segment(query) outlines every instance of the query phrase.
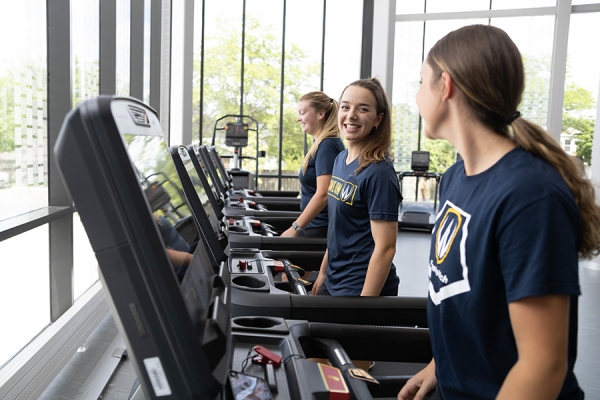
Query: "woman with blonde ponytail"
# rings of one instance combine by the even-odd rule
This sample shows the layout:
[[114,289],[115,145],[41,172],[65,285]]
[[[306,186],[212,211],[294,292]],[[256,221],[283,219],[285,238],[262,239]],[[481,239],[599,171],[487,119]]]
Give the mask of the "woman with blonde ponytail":
[[311,92],[302,96],[298,103],[298,115],[297,120],[301,125],[302,132],[312,137],[314,141],[303,161],[299,174],[299,178],[301,186],[301,214],[291,226],[281,236],[318,237],[327,238],[328,224],[327,199],[327,191],[331,179],[331,175],[335,158],[344,148],[343,142],[339,137],[339,130],[337,125],[338,107],[337,102],[322,92]]
[[418,399],[583,399],[584,395],[573,372],[577,347],[577,307],[579,294],[578,259],[598,254],[600,247],[600,208],[595,204],[593,187],[573,161],[547,132],[522,116],[518,110],[525,84],[521,54],[507,34],[499,28],[473,24],[451,32],[433,46],[421,70],[422,83],[417,94],[417,103],[424,122],[424,134],[431,139],[444,139],[453,144],[463,159],[447,170],[440,184],[440,209],[432,236],[429,266],[430,275],[428,317],[434,358],[426,368],[411,378],[398,394],[399,400]]

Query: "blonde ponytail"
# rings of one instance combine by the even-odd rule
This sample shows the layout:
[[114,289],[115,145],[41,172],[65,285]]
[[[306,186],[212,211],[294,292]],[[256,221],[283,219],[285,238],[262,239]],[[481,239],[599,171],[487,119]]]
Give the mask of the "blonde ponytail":
[[310,92],[301,97],[299,101],[305,101],[309,102],[309,106],[317,112],[322,110],[325,111],[324,124],[319,135],[309,149],[302,162],[302,173],[305,175],[310,159],[314,157],[319,146],[322,141],[327,138],[336,138],[340,136],[337,120],[339,106],[337,101],[331,98],[322,92]]

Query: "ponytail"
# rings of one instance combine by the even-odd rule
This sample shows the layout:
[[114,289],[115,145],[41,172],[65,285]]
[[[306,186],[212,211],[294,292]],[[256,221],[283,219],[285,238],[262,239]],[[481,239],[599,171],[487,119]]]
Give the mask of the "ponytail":
[[337,120],[339,106],[337,101],[327,96],[321,92],[310,92],[301,97],[299,101],[308,101],[311,107],[316,111],[325,110],[324,123],[321,132],[308,151],[303,160],[302,165],[302,170],[303,174],[306,172],[310,159],[314,157],[321,142],[327,138],[336,138],[340,136]]
[[583,240],[579,250],[579,256],[583,258],[590,258],[600,253],[600,208],[595,201],[595,190],[591,182],[570,156],[566,153],[550,135],[539,126],[522,118],[518,118],[511,124],[514,134],[513,139],[516,145],[545,160],[555,168],[560,174],[570,190],[579,209],[583,222]]

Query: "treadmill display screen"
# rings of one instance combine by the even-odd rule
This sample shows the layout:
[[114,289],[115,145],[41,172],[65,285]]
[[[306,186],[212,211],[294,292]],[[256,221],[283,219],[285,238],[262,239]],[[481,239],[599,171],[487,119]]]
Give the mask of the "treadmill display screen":
[[217,191],[217,187],[215,183],[212,178],[211,174],[209,173],[207,165],[204,162],[204,160],[200,153],[198,148],[194,146],[194,148],[197,158],[198,161],[203,173],[205,176],[213,193],[213,194],[216,199],[220,198],[220,196]]
[[227,187],[228,185],[228,181],[225,175],[223,174],[225,173],[224,168],[217,158],[218,157],[215,153],[214,149],[210,148],[208,150],[209,156],[211,160],[218,177],[222,183],[223,187]]
[[166,218],[175,225],[185,218],[192,215],[178,186],[180,182],[171,159],[165,156],[168,152],[163,137],[147,136],[136,134],[122,134],[128,153],[135,166],[142,187],[155,214]]
[[183,147],[178,147],[179,155],[185,167],[206,214],[212,227],[214,232],[218,235],[219,231],[220,231],[218,219],[205,189],[201,182],[200,178],[187,150]]

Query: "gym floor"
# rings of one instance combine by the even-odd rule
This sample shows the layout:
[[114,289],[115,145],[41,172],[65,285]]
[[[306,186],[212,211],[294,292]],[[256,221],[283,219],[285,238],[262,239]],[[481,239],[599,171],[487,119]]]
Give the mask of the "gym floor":
[[[575,370],[580,383],[588,399],[600,399],[600,382],[598,378],[600,371],[600,259],[589,261],[581,261],[580,266],[580,279],[582,294],[579,303],[579,340],[578,359]],[[41,396],[42,400],[70,400],[83,395],[78,392],[89,374],[112,341],[117,333],[117,329],[110,314],[84,345],[88,349],[84,352],[75,354],[70,362]],[[427,296],[428,277],[427,264],[430,241],[430,235],[423,232],[400,231],[397,240],[397,251],[394,260],[400,279],[399,295],[423,297]],[[123,400],[128,399],[135,379],[135,375],[131,363],[126,359],[120,363],[101,397],[104,400]]]

